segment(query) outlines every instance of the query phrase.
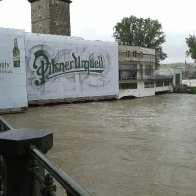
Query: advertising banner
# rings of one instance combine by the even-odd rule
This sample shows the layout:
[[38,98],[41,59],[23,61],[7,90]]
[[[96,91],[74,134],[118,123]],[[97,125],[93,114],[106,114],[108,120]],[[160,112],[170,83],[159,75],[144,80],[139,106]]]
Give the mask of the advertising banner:
[[117,96],[119,88],[118,85],[118,48],[117,43],[96,41],[87,41],[80,38],[75,38],[62,36],[44,35],[28,33],[26,36],[26,53],[27,85],[28,101],[37,100],[43,100],[58,99],[73,98],[96,97]]
[[3,111],[5,109],[11,109],[16,110],[14,109],[20,108],[27,107],[27,102],[26,79],[25,58],[24,35],[24,31],[22,30],[0,28],[0,111]]

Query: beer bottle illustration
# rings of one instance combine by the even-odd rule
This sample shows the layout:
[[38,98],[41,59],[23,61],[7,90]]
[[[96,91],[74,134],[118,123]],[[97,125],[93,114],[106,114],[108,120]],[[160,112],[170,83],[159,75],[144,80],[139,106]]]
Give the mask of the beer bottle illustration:
[[20,51],[18,47],[18,43],[17,38],[14,38],[14,42],[13,55],[13,63],[14,67],[20,67]]

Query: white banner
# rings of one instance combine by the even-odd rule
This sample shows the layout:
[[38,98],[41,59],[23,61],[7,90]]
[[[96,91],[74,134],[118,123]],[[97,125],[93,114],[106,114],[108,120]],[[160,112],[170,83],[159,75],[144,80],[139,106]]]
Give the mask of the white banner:
[[103,96],[116,96],[119,90],[118,83],[118,47],[116,43],[96,41],[88,41],[76,38],[61,36],[30,34],[26,34],[26,54],[27,76],[27,84],[28,100],[39,100],[58,99]]
[[13,109],[27,107],[27,101],[26,80],[25,59],[24,36],[24,31],[22,30],[0,28],[0,110],[7,109]]

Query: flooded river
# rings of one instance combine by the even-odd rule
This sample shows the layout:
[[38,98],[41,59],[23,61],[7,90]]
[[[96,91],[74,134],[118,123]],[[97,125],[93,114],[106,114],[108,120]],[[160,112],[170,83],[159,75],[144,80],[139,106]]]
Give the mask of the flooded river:
[[[60,105],[30,108],[26,113],[18,114],[4,115],[3,117],[15,128],[31,127],[32,128],[46,128],[52,130],[54,135],[54,146],[49,152],[47,156],[62,168],[94,196],[196,196],[196,96],[185,94],[166,94],[151,97],[113,101],[96,102]],[[65,194],[60,193],[60,196]]]

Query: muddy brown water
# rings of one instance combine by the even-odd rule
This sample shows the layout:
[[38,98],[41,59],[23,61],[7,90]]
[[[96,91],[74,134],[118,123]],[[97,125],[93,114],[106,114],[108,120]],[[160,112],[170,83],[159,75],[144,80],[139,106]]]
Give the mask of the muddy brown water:
[[[29,108],[28,112],[20,114],[11,114],[2,116],[15,128],[21,128],[25,127],[34,128],[47,128],[54,132],[54,145],[47,155],[50,159],[67,172],[69,175],[94,196],[196,196],[196,95],[167,94],[150,97],[113,101],[95,102],[72,104],[57,105],[41,107],[35,107]],[[58,195],[65,195],[60,187]]]

